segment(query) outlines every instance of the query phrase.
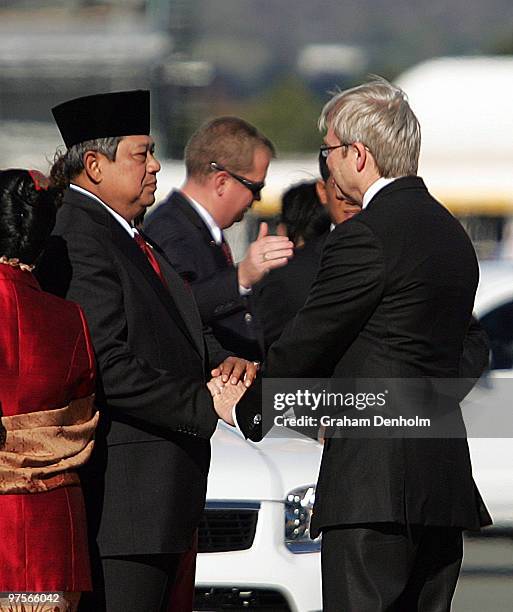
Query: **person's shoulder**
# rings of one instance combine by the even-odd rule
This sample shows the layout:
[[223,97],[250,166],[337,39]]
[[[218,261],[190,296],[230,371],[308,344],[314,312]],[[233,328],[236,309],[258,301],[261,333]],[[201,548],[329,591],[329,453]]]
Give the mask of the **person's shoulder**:
[[153,233],[160,233],[165,226],[166,232],[175,229],[182,231],[194,226],[184,212],[184,207],[189,205],[178,192],[173,192],[167,199],[157,205],[147,216],[144,222],[144,231],[150,235]]
[[75,328],[79,331],[82,327],[83,318],[81,308],[78,304],[74,302],[55,295],[43,290],[39,294],[39,306],[48,316],[52,316],[60,321],[60,327],[67,329]]
[[93,212],[81,207],[65,204],[58,210],[55,226],[51,236],[60,236],[64,237],[72,235],[90,236],[99,240],[103,241],[109,233],[109,226],[110,222],[109,213],[101,209],[101,204],[92,203],[99,208],[97,210],[93,209]]
[[324,244],[325,249],[334,243],[350,239],[360,239],[364,240],[368,238],[373,238],[374,232],[372,219],[369,215],[366,209],[356,216],[344,222],[340,223],[331,231]]

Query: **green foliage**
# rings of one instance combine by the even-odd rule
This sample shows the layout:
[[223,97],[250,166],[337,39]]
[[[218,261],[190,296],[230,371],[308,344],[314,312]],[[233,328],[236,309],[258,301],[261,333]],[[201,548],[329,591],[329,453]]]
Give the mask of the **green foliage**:
[[310,91],[304,82],[294,76],[280,78],[277,83],[262,94],[242,104],[239,109],[240,115],[257,126],[261,131],[273,141],[279,153],[313,152],[317,149],[322,138],[317,128],[317,121],[322,107],[323,101]]
[[489,47],[492,54],[503,55],[513,55],[513,31],[510,30],[505,32],[495,40],[493,42]]

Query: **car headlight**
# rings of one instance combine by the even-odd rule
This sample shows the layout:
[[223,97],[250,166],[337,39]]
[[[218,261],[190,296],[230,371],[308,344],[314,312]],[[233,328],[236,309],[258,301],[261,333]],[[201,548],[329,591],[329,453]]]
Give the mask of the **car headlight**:
[[295,489],[289,492],[285,501],[285,544],[290,551],[296,554],[318,552],[320,549],[320,536],[313,541],[310,537],[310,525],[315,497],[315,485],[311,485]]

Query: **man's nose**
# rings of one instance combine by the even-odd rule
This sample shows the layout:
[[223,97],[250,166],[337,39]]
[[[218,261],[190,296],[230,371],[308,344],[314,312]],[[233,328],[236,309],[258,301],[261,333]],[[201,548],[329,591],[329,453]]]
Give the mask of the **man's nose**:
[[149,159],[147,167],[149,172],[156,173],[160,171],[161,167],[161,165],[159,161],[153,153],[149,153]]

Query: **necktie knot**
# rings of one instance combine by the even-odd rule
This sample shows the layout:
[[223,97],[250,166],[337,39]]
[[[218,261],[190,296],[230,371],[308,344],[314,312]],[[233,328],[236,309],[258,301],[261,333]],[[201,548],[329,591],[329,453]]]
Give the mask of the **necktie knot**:
[[148,247],[148,245],[142,236],[137,232],[135,233],[134,234],[134,239],[135,241],[142,250],[146,252],[146,250]]

